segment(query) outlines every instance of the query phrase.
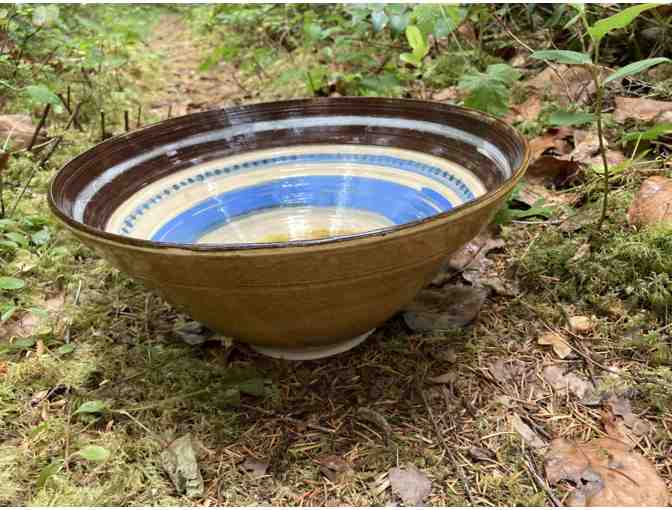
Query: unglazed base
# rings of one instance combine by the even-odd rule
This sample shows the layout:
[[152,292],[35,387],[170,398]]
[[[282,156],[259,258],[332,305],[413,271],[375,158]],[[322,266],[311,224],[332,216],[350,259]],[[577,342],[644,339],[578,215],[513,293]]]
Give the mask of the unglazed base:
[[363,342],[373,333],[374,329],[354,338],[335,344],[324,346],[288,349],[251,345],[248,346],[254,350],[262,354],[273,358],[296,361],[320,359],[335,355],[350,350]]

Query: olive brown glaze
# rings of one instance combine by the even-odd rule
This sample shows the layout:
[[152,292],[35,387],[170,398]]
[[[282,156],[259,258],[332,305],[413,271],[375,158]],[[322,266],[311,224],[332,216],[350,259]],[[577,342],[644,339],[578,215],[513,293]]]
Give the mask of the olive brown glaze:
[[[53,212],[73,233],[113,265],[160,293],[166,300],[217,331],[256,346],[280,349],[327,348],[368,332],[402,309],[435,275],[444,260],[487,225],[525,171],[529,156],[526,141],[504,122],[475,111],[427,101],[374,98],[324,98],[267,103],[209,111],[175,118],[107,140],[68,162],[54,178],[48,199]],[[124,204],[179,171],[259,151],[307,146],[363,146],[411,151],[456,164],[474,174],[486,192],[465,203],[419,219],[365,231],[317,239],[301,239],[282,242],[253,242],[220,244],[164,242],[124,235],[108,227]]]

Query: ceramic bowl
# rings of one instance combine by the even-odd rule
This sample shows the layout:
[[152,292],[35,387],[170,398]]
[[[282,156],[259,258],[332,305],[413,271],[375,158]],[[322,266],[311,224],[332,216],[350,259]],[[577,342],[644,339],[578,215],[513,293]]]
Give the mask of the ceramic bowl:
[[227,108],[172,119],[104,141],[66,164],[52,181],[49,200],[53,213],[84,242],[121,270],[141,281],[200,322],[272,356],[293,359],[324,357],[350,348],[403,307],[435,276],[445,258],[479,233],[492,218],[525,170],[529,154],[526,141],[504,122],[475,111],[434,102],[377,98],[333,98],[286,101]]

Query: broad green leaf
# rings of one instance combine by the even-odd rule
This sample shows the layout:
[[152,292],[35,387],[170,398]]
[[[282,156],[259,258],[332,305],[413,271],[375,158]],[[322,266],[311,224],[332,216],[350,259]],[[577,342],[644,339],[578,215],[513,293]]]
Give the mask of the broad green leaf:
[[309,42],[313,42],[318,41],[323,38],[323,31],[320,25],[314,22],[304,24],[304,32],[308,38]]
[[107,409],[106,403],[100,400],[96,400],[92,401],[88,401],[79,406],[79,408],[72,415],[83,414],[89,414],[100,413]]
[[383,30],[387,24],[389,19],[386,13],[382,9],[377,11],[372,12],[371,17],[372,25],[375,32],[379,32]]
[[0,277],[0,290],[15,290],[23,288],[25,286],[25,282],[20,279],[12,277]]
[[418,27],[414,25],[409,25],[406,29],[406,37],[409,44],[413,51],[413,55],[419,60],[420,60],[426,56],[429,50],[426,40],[422,33]]
[[564,111],[560,110],[552,113],[549,117],[549,124],[556,126],[563,126],[580,125],[592,122],[594,118],[593,114],[582,112],[574,112]]
[[9,346],[10,349],[14,351],[26,350],[32,348],[36,343],[35,339],[29,338],[23,338],[16,341]]
[[59,105],[60,101],[57,95],[52,92],[49,88],[43,85],[32,85],[25,87],[24,92],[34,101],[40,103],[46,104]]
[[593,24],[588,30],[590,37],[595,41],[599,41],[609,32],[616,29],[621,29],[626,27],[643,12],[661,5],[662,4],[648,3],[636,5],[627,8],[616,14],[604,19],[602,19]]
[[486,73],[477,73],[464,75],[458,84],[459,88],[469,93],[464,102],[465,106],[471,107],[497,115],[502,115],[508,111],[508,103],[513,83],[521,76],[517,70],[506,64],[495,64],[488,66]]
[[27,247],[29,243],[27,237],[17,232],[9,232],[4,234],[5,237],[16,243],[20,246],[25,247]]
[[243,382],[238,385],[238,390],[242,393],[247,394],[253,396],[261,397],[265,395],[265,385],[263,379],[253,379],[248,381]]
[[0,239],[0,248],[16,249],[20,247],[19,246],[16,242],[10,240],[6,240]]
[[542,60],[546,60],[558,63],[567,64],[591,64],[592,60],[588,54],[584,53],[566,50],[539,50],[541,51],[536,51],[529,56],[532,58]]
[[87,460],[97,462],[102,462],[108,459],[110,455],[110,451],[100,446],[94,445],[89,445],[84,448],[78,452],[79,455]]
[[40,246],[46,244],[50,239],[51,235],[48,228],[45,227],[31,235],[31,240],[34,245]]
[[10,319],[13,315],[17,309],[17,307],[13,305],[9,305],[6,309],[3,310],[2,314],[0,314],[0,323],[4,322]]
[[622,138],[622,141],[644,140],[646,141],[655,140],[661,136],[672,132],[672,123],[661,123],[645,131],[625,134]]
[[404,32],[409,25],[411,16],[410,13],[405,13],[404,14],[400,14],[390,15],[389,19],[390,28],[394,34],[400,34]]
[[50,478],[58,473],[62,468],[64,464],[63,460],[59,459],[53,461],[48,465],[41,470],[36,483],[36,488],[38,491],[42,489]]
[[643,71],[649,68],[665,62],[672,62],[669,58],[661,57],[642,60],[625,66],[619,69],[605,79],[604,83],[623,78]]
[[56,353],[59,355],[63,355],[71,353],[75,350],[75,345],[73,344],[65,344],[56,349]]
[[416,67],[420,67],[422,64],[421,59],[418,58],[415,54],[409,53],[405,52],[407,53],[403,53],[399,56],[401,60],[412,65]]

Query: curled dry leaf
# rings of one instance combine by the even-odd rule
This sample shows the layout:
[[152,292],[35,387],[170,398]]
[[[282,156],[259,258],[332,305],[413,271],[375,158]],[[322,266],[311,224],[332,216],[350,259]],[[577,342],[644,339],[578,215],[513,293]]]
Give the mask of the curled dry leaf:
[[549,365],[544,368],[542,372],[543,379],[556,391],[562,391],[567,390],[579,397],[582,398],[589,393],[595,391],[594,385],[591,382],[576,374],[571,372],[565,372],[563,365]]
[[240,469],[244,471],[249,473],[253,478],[257,478],[265,476],[269,468],[270,464],[267,462],[251,457],[247,457],[240,465]]
[[419,506],[423,501],[431,492],[431,482],[428,477],[414,466],[409,465],[406,469],[396,468],[391,469],[388,474],[389,481],[393,491],[398,494],[405,505],[412,506]]
[[624,122],[630,119],[646,122],[654,121],[659,122],[672,122],[672,102],[661,101],[639,97],[614,97],[615,107],[613,118],[616,122]]
[[563,106],[585,104],[596,89],[589,69],[582,66],[569,66],[563,64],[557,65],[549,66],[536,76],[525,81],[526,86],[547,94]]
[[547,151],[552,149],[556,153],[560,155],[565,155],[571,152],[571,146],[567,140],[573,136],[574,129],[566,127],[548,128],[542,135],[541,135],[530,141],[530,158],[533,162]]
[[627,214],[628,222],[633,225],[641,227],[650,225],[661,222],[669,222],[672,218],[672,180],[661,176],[653,176],[644,181],[632,202]]
[[513,414],[511,417],[511,426],[523,439],[531,448],[543,448],[547,446],[547,443],[530,427],[521,419],[519,415]]
[[456,285],[450,285],[437,290],[422,290],[411,304],[407,306],[403,316],[408,327],[415,331],[427,331],[448,330],[466,325],[475,319],[484,303],[488,293],[486,289]]
[[651,431],[650,424],[633,413],[630,400],[612,392],[605,395],[601,401],[603,407],[607,410],[616,418],[620,418],[629,432],[636,436],[642,436]]
[[[27,148],[34,134],[36,127],[32,122],[31,117],[27,115],[9,114],[11,115],[0,115],[0,151],[5,145],[6,140],[9,140],[7,148],[10,152],[21,150]],[[35,144],[44,143],[47,139],[43,134],[39,134]]]
[[316,458],[315,461],[320,467],[320,471],[333,483],[337,482],[342,474],[352,471],[352,469],[349,463],[339,456],[335,455],[323,455],[323,456]]
[[530,122],[535,121],[540,115],[542,108],[542,101],[540,97],[536,95],[530,95],[523,103],[515,105],[511,105],[509,113],[504,118],[505,121],[510,122],[521,122],[525,121]]
[[500,382],[506,382],[506,381],[519,378],[525,371],[525,364],[519,360],[514,359],[510,360],[497,359],[492,365],[489,370],[495,379]]
[[572,331],[578,334],[584,334],[588,333],[592,331],[594,326],[593,322],[591,318],[586,316],[573,316],[569,318],[569,326]]
[[640,454],[633,452],[630,445],[614,439],[607,438],[593,440],[586,443],[577,443],[564,439],[556,439],[552,441],[544,462],[547,480],[553,485],[564,479],[575,484],[576,488],[567,501],[568,506],[667,506],[669,498],[665,482],[661,479],[652,463]]
[[443,266],[439,274],[432,282],[433,285],[440,286],[457,273],[462,271],[466,268],[482,265],[485,258],[490,251],[501,248],[506,244],[502,239],[497,237],[491,228],[487,228],[457,251],[453,253]]
[[573,352],[571,348],[565,339],[560,335],[556,333],[552,332],[548,332],[541,336],[538,340],[539,345],[551,346],[554,352],[562,359],[566,358],[568,356]]
[[190,498],[202,497],[204,493],[204,484],[196,458],[196,454],[190,433],[186,434],[172,442],[161,454],[162,465],[170,477],[178,493],[183,494]]

